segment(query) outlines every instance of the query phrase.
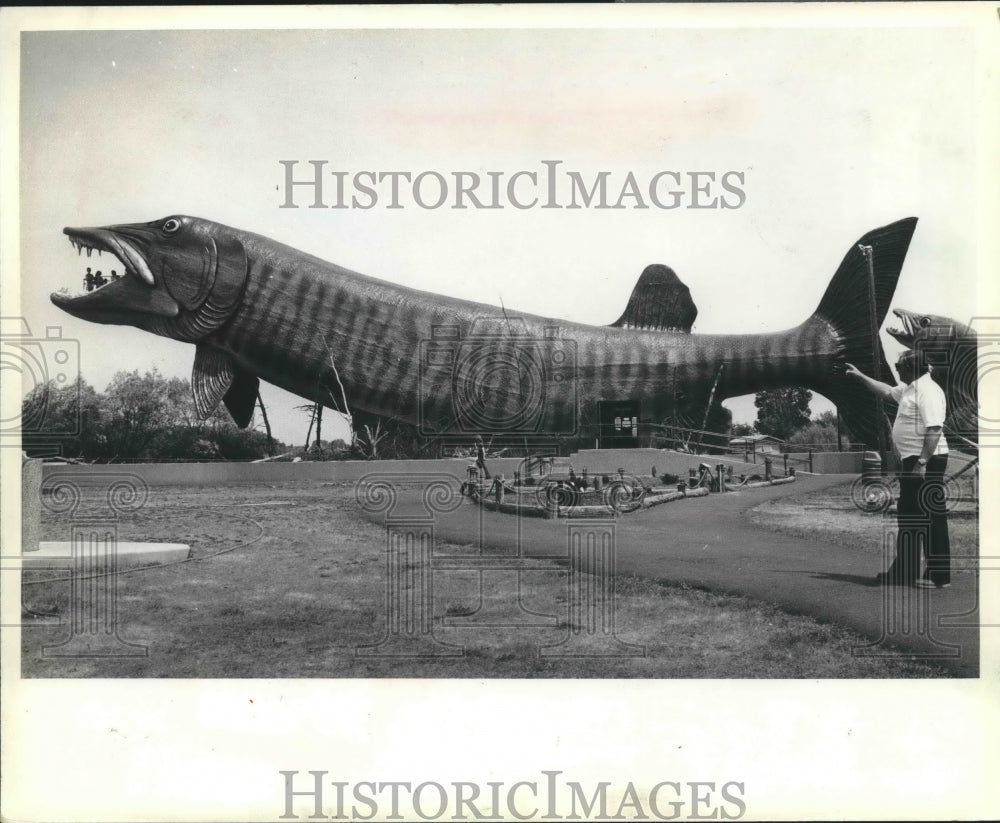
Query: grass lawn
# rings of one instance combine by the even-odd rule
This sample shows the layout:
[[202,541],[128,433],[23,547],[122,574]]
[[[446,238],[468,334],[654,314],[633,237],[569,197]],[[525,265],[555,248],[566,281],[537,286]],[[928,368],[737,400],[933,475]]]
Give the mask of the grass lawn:
[[[385,529],[360,517],[351,484],[300,482],[219,487],[152,487],[147,505],[118,523],[119,540],[186,542],[193,548],[193,560],[121,575],[118,580],[118,626],[121,639],[148,647],[147,657],[53,657],[42,648],[60,643],[68,635],[69,582],[52,580],[59,572],[25,572],[22,604],[34,615],[60,615],[61,625],[46,625],[45,618],[26,616],[22,637],[22,674],[27,677],[84,677],[263,678],[300,677],[815,678],[926,677],[947,676],[942,670],[907,659],[855,657],[850,648],[866,641],[849,632],[742,597],[722,595],[625,576],[616,578],[617,656],[542,656],[540,647],[559,647],[574,628],[568,608],[567,566],[550,560],[531,571],[482,574],[469,568],[434,573],[431,609],[434,638],[464,655],[414,658],[366,655],[358,648],[378,643],[387,632]],[[816,513],[825,505],[822,496],[771,503],[753,517],[765,526],[795,510],[804,527],[816,528]],[[68,540],[70,523],[66,517],[45,512],[42,540]],[[519,597],[530,625],[488,625],[490,614],[508,613]],[[85,493],[77,517],[103,506]],[[442,545],[437,549],[452,555],[476,552],[472,546]],[[600,651],[592,635],[582,632],[583,651]],[[952,534],[965,534],[958,522]]]
[[[789,498],[770,500],[748,511],[747,516],[757,526],[806,538],[825,540],[874,554],[882,554],[883,548],[878,538],[872,535],[881,535],[883,523],[894,524],[896,520],[895,506],[882,513],[865,513],[850,503],[850,482]],[[979,544],[978,505],[970,502],[956,502],[948,515],[952,558],[977,557]],[[974,573],[974,564],[953,564],[953,574]],[[959,491],[964,494],[973,494],[971,484],[964,483]]]

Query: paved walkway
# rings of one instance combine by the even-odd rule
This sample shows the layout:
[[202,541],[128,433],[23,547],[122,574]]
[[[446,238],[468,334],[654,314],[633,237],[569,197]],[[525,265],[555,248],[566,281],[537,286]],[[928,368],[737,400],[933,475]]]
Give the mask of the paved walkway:
[[[979,670],[978,594],[976,574],[954,574],[951,589],[931,590],[877,585],[873,575],[884,567],[878,554],[858,551],[834,543],[781,534],[755,526],[743,512],[772,498],[800,495],[845,481],[842,475],[810,476],[800,474],[795,483],[670,503],[620,517],[615,523],[617,571],[665,582],[684,583],[716,591],[742,594],[775,604],[785,610],[845,626],[871,640],[871,646],[857,649],[858,654],[887,655],[905,653],[952,670],[957,676],[978,677]],[[567,524],[574,521],[519,517],[486,511],[467,502],[451,513],[435,515],[435,533],[439,538],[463,544],[481,542],[482,547],[503,554],[520,553],[527,557],[567,557]],[[419,488],[400,487],[393,517],[425,513]],[[879,527],[873,519],[872,541],[882,540]]]

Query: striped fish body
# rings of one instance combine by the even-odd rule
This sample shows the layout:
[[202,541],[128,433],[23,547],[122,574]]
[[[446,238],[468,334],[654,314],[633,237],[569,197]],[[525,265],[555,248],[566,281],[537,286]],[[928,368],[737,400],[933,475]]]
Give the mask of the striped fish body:
[[[796,384],[817,390],[838,404],[851,430],[874,442],[878,420],[870,397],[842,374],[839,365],[846,360],[892,380],[877,340],[871,341],[871,321],[882,323],[916,222],[913,218],[868,233],[846,255],[814,315],[787,331],[756,335],[704,335],[688,333],[696,311],[673,272],[653,265],[644,272],[621,319],[605,328],[519,313],[402,287],[350,271],[264,237],[196,218],[178,216],[148,224],[65,231],[76,244],[101,244],[124,260],[128,277],[89,296],[55,302],[71,313],[100,322],[125,323],[197,345],[193,386],[199,411],[206,414],[222,399],[240,424],[249,422],[259,379],[341,411],[362,411],[417,424],[426,435],[480,433],[531,435],[571,434],[593,417],[597,401],[639,399],[644,419],[669,417],[707,401]],[[131,270],[140,258],[153,283]],[[861,247],[875,248],[871,264]]]

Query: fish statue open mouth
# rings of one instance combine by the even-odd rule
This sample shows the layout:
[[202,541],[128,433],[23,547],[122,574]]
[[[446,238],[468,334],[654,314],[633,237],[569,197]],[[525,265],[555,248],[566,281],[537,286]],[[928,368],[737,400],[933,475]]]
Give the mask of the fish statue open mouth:
[[893,314],[898,318],[900,325],[886,328],[887,333],[909,350],[919,352],[931,369],[931,376],[946,393],[947,413],[944,430],[950,447],[970,451],[978,451],[980,410],[978,395],[980,359],[979,341],[976,331],[970,326],[948,317],[935,314],[924,314],[902,309],[893,309]]
[[412,289],[358,274],[267,238],[199,218],[177,215],[147,223],[63,230],[77,249],[110,253],[122,264],[123,276],[79,297],[55,292],[51,301],[70,314],[93,322],[131,326],[196,345],[192,385],[197,411],[206,416],[222,401],[240,426],[250,423],[260,379],[342,412],[360,411],[416,425],[425,436],[512,435],[526,440],[584,433],[600,401],[639,400],[643,420],[669,419],[716,400],[787,386],[805,386],[834,401],[852,434],[873,446],[889,429],[869,392],[843,374],[845,361],[888,382],[894,382],[872,325],[882,326],[917,222],[911,217],[870,232],[850,246],[813,315],[786,331],[764,334],[706,335],[690,333],[698,311],[687,288],[670,268],[656,263],[644,269],[621,317],[606,327],[532,315]]

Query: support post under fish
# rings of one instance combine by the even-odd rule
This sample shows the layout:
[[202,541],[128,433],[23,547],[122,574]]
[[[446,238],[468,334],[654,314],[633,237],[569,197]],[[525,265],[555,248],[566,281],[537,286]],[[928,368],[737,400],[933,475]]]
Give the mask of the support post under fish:
[[[868,275],[868,309],[873,355],[873,379],[882,382],[880,348],[878,340],[878,326],[876,297],[873,246],[862,244],[858,246],[866,260]],[[877,437],[879,454],[883,454],[886,450],[884,427],[884,404],[881,396],[876,396]]]

